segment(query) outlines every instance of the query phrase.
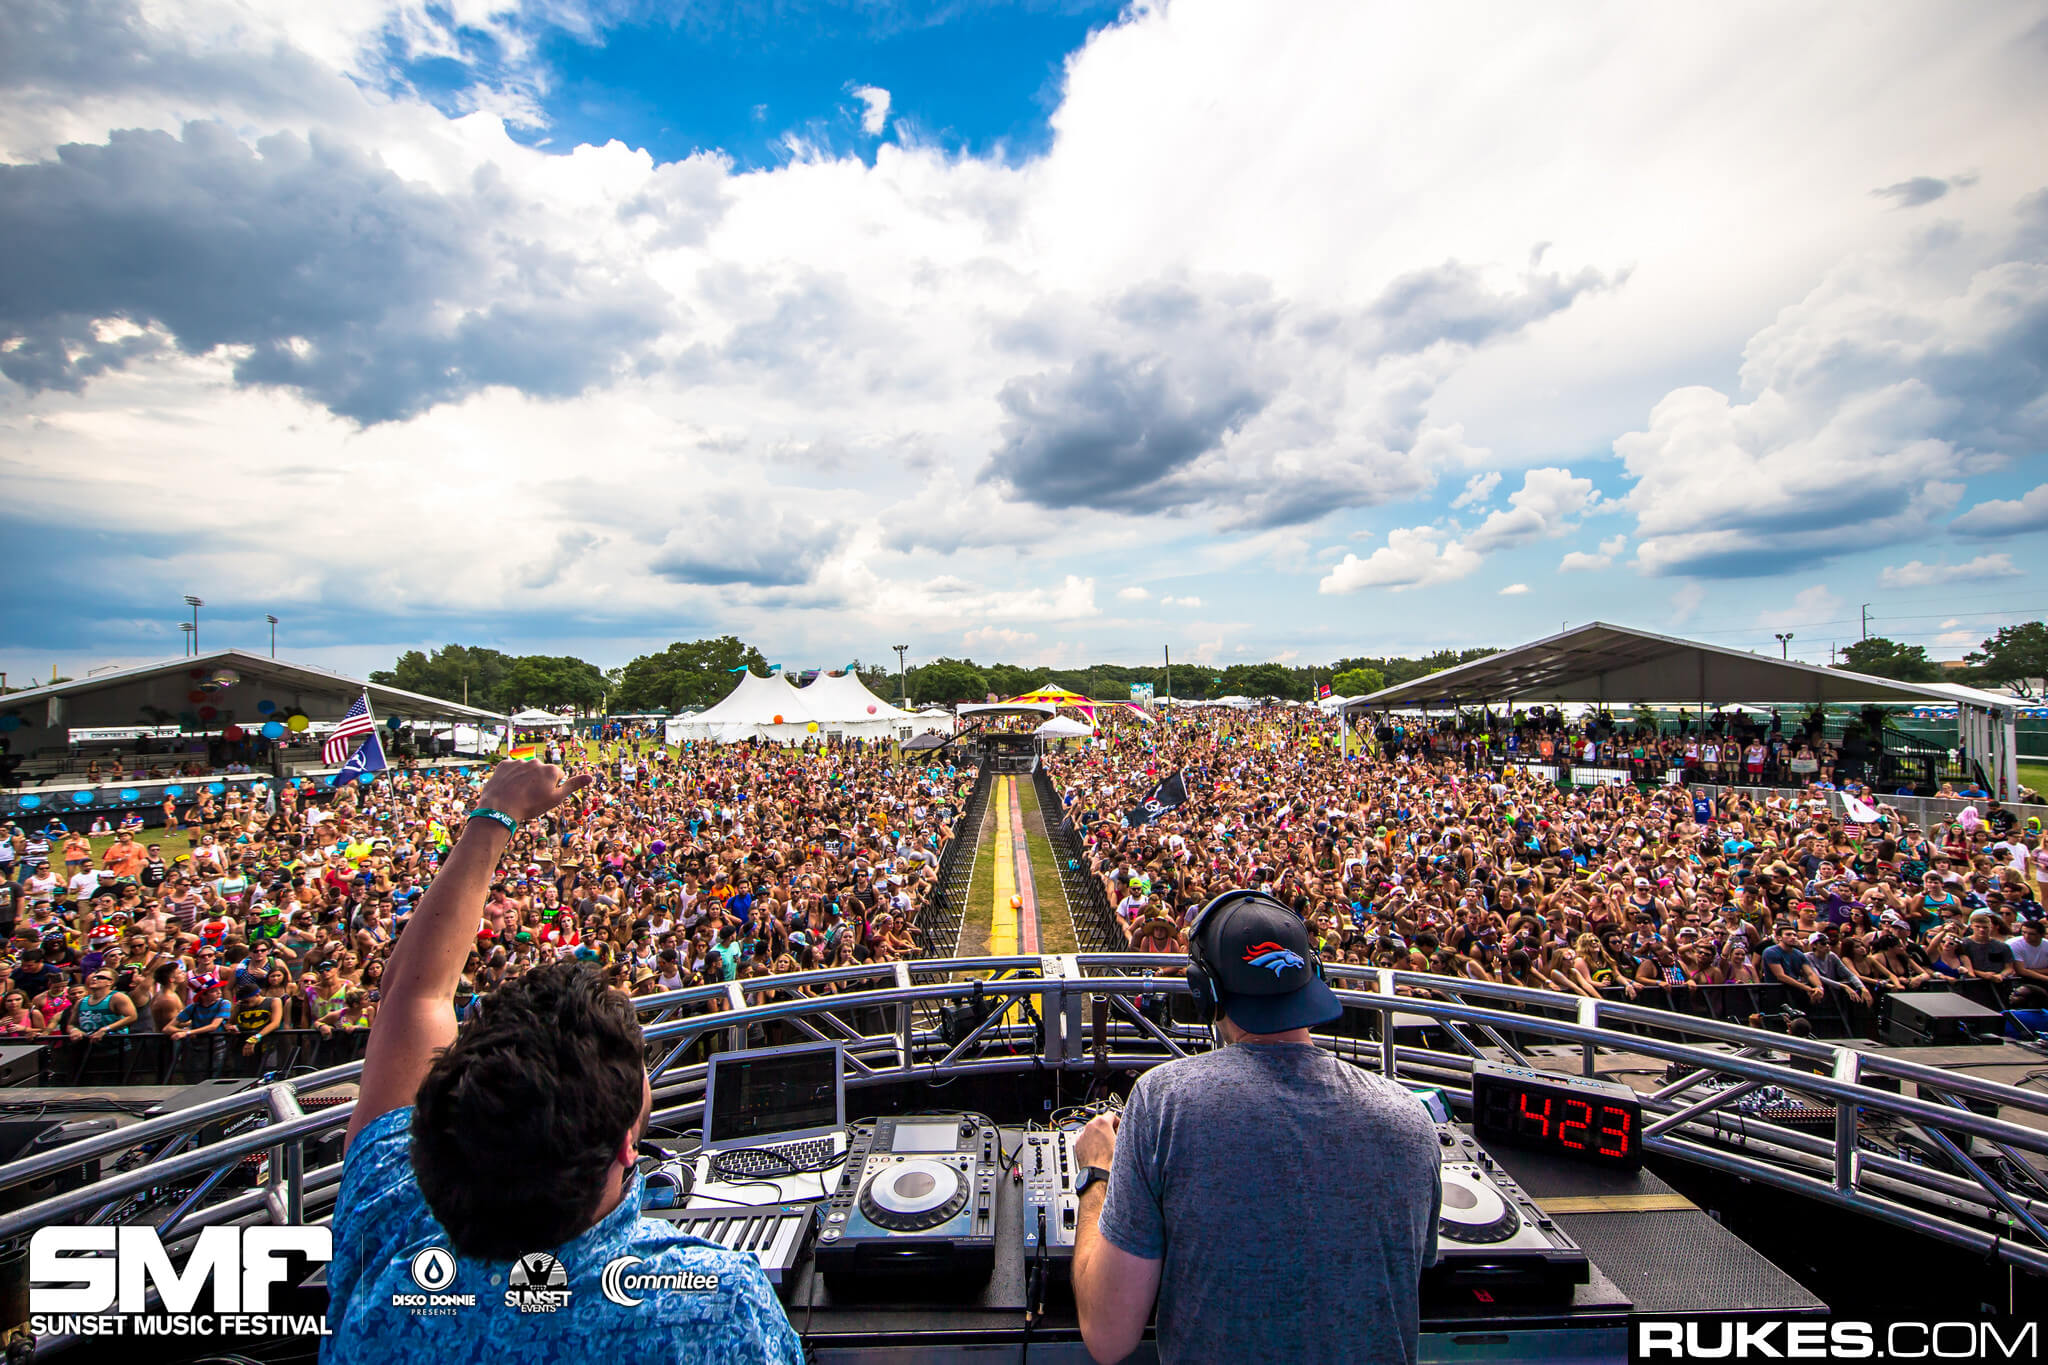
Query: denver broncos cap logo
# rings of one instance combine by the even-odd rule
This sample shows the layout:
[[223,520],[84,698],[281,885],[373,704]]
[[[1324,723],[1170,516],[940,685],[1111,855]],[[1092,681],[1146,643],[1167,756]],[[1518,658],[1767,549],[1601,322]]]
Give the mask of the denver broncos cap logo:
[[1248,946],[1243,959],[1247,964],[1271,969],[1277,978],[1287,969],[1305,967],[1305,962],[1301,957],[1283,946],[1271,941],[1265,941]]

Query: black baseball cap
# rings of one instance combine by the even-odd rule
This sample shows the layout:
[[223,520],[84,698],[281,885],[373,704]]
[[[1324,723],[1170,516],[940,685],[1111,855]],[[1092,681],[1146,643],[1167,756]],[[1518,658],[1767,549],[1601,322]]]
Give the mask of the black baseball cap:
[[1291,908],[1264,894],[1237,897],[1213,911],[1205,912],[1200,927],[1200,949],[1221,997],[1223,1011],[1236,1026],[1250,1033],[1277,1033],[1329,1023],[1342,1015],[1342,1006],[1328,987],[1309,965],[1310,950],[1305,922]]

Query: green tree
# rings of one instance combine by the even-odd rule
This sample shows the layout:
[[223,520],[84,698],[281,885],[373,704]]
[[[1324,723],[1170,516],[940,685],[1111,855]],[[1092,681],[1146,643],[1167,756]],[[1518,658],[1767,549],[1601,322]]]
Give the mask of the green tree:
[[450,644],[435,650],[431,656],[415,650],[401,654],[393,669],[372,671],[368,681],[450,701],[461,702],[484,709],[503,710],[509,702],[501,689],[513,662],[512,657],[493,649]]
[[981,701],[990,690],[988,677],[970,661],[941,658],[910,670],[908,682],[911,694],[919,703]]
[[1923,682],[1939,680],[1941,673],[1939,666],[1928,658],[1924,646],[1902,644],[1883,637],[1869,637],[1854,642],[1843,649],[1838,667],[1844,670],[1903,682]]
[[508,706],[526,707],[595,709],[605,697],[607,686],[605,674],[594,665],[573,656],[527,655],[514,659],[501,687]]
[[1346,697],[1360,697],[1378,691],[1386,686],[1384,673],[1380,669],[1364,666],[1357,666],[1338,672],[1332,682],[1333,692]]
[[1973,681],[2011,688],[2022,696],[2040,696],[2044,680],[2048,680],[2048,625],[2040,620],[1999,628],[1993,637],[1984,641],[1981,649],[1966,655],[1966,661],[1973,665],[1970,676]]
[[714,639],[672,643],[665,650],[636,658],[621,669],[613,701],[617,710],[636,711],[702,709],[722,699],[739,680],[732,670],[742,667],[765,674],[768,663],[757,649],[728,634]]

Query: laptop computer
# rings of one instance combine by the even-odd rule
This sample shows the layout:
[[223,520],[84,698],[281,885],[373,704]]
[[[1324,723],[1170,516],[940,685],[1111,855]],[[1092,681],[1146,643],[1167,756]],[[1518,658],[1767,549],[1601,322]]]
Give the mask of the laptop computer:
[[[695,1160],[694,1181],[685,1207],[693,1209],[786,1203],[823,1199],[839,1185],[841,1166],[827,1163],[847,1151],[843,1046],[834,1042],[715,1053],[708,1063],[703,1118],[704,1139]],[[821,1171],[792,1172],[791,1165],[826,1168]]]

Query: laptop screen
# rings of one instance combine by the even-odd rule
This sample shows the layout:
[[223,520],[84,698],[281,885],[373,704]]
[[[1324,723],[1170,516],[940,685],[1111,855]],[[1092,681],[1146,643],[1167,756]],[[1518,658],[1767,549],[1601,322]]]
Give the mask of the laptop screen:
[[833,1046],[756,1057],[742,1053],[714,1058],[706,1145],[716,1145],[799,1130],[832,1127],[842,1122],[838,1103],[839,1053]]

